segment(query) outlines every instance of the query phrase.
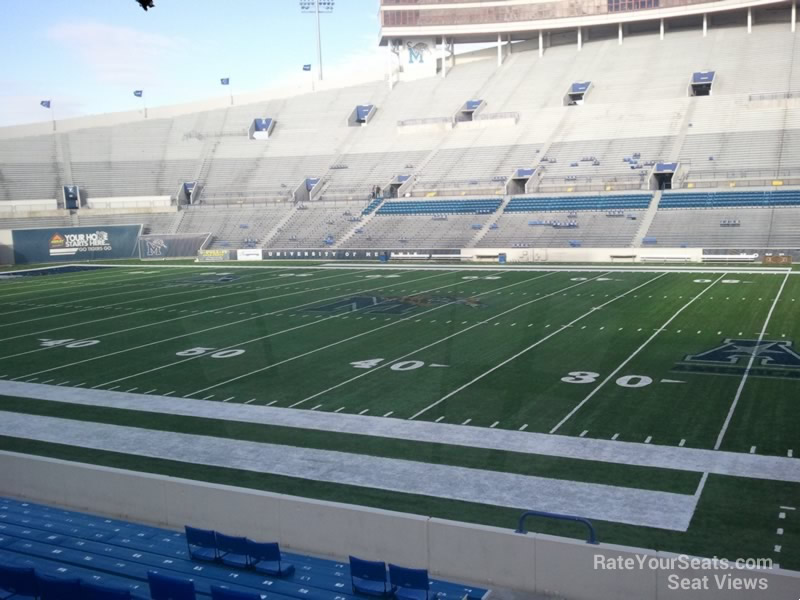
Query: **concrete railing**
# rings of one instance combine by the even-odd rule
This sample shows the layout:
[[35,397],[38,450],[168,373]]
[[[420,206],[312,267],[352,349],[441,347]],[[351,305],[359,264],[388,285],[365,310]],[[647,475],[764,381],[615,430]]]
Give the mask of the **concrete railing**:
[[[0,495],[177,529],[189,524],[262,540],[275,540],[287,549],[342,558],[350,554],[428,569],[434,577],[535,593],[549,593],[576,600],[634,599],[641,600],[679,599],[684,600],[797,600],[800,573],[778,569],[758,570],[705,570],[689,562],[691,558],[661,552],[604,544],[593,545],[580,541],[539,534],[516,534],[511,528],[503,529],[304,498],[0,451]],[[766,588],[757,592],[720,589],[714,575],[746,579]],[[709,588],[701,591],[672,590],[681,581],[708,576]]]

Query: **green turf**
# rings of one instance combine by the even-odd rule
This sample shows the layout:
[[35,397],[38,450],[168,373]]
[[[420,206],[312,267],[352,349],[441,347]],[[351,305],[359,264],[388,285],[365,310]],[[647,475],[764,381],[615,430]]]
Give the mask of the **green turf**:
[[[791,343],[800,342],[800,277],[781,273],[725,274],[642,272],[566,272],[484,271],[392,269],[261,268],[237,270],[229,265],[141,267],[134,266],[0,282],[0,377],[23,381],[251,404],[430,421],[712,450],[721,438],[721,450],[787,457],[800,451],[799,368],[766,372],[759,358],[742,386],[747,359],[739,356],[731,366],[695,363],[686,359],[721,346],[725,339]],[[693,493],[699,474],[341,434],[6,398],[0,401],[1,410],[251,440],[646,489]],[[688,533],[682,534],[607,523],[601,527],[615,542],[711,555],[768,555],[774,545],[776,505],[798,501],[800,486],[711,475]],[[318,483],[301,485],[287,478],[249,474],[241,485],[493,524],[506,524],[516,511]],[[164,461],[114,455],[113,462],[129,468],[171,473]],[[229,483],[235,480],[224,469],[193,467],[186,476]],[[2,447],[47,454],[55,446],[5,439]],[[65,455],[102,464],[111,459],[100,452],[72,449]],[[798,566],[800,554],[788,541],[779,562]],[[548,525],[535,525],[543,531],[563,531]],[[795,524],[785,535],[800,535]]]

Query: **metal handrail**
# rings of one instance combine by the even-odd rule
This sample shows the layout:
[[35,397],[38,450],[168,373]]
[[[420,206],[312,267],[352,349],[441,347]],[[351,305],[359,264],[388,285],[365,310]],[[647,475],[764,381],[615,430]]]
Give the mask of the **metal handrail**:
[[598,544],[596,532],[591,522],[585,518],[569,515],[565,515],[540,511],[530,510],[523,513],[520,517],[518,522],[518,526],[514,533],[526,534],[525,521],[528,517],[533,516],[576,522],[586,525],[589,530],[589,536],[586,543],[593,544]]

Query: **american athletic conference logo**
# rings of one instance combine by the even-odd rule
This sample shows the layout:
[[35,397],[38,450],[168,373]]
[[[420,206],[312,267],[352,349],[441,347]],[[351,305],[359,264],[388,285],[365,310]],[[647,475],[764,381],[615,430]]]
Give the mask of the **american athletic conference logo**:
[[150,257],[161,256],[168,250],[168,246],[163,239],[160,238],[152,240],[145,240],[147,249],[146,252],[146,256]]
[[743,375],[752,359],[752,365],[749,372],[750,377],[790,379],[800,379],[800,355],[795,350],[791,341],[779,340],[729,339],[722,340],[720,345],[701,353],[688,355],[674,367],[675,371],[705,374],[732,375]]

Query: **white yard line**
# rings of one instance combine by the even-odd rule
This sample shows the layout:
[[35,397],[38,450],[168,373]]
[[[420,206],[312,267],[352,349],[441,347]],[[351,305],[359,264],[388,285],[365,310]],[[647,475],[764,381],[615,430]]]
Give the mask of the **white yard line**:
[[[533,300],[520,304],[498,314],[476,323],[459,331],[416,349],[399,357],[393,359],[337,384],[292,404],[289,408],[294,408],[304,403],[378,371],[414,354],[421,352],[491,321],[513,311],[551,296],[562,292],[563,290],[572,288],[588,282],[582,282],[578,284],[574,284]],[[551,273],[524,280],[516,283],[473,295],[472,297],[476,298],[488,294],[518,285],[535,281],[551,274]]]
[[[108,317],[70,324],[58,327],[18,335],[0,339],[0,342],[47,333],[60,330],[83,326],[118,318],[119,314],[115,314]],[[205,296],[180,302],[141,310],[131,314],[139,315],[157,311],[162,311],[167,308],[198,302],[208,301],[209,296]],[[291,283],[283,283],[285,284],[273,285],[228,293],[215,296],[217,299],[235,295],[243,294],[272,289],[276,289],[288,287]],[[348,273],[321,278],[316,281],[338,277],[343,277],[351,274]],[[209,313],[225,309],[216,308],[218,309],[203,311]],[[98,307],[91,307],[85,310],[97,310]],[[301,291],[288,294],[289,295],[304,293]],[[179,318],[186,318],[197,315],[187,315]],[[109,305],[104,308],[117,306],[115,305]],[[248,303],[241,303],[233,306],[237,306]],[[148,301],[157,298],[157,297],[147,299]],[[63,315],[73,313],[60,313]],[[199,290],[188,290],[196,292]],[[307,292],[312,290],[304,290]]]
[[493,429],[482,427],[364,416],[253,405],[215,403],[169,396],[170,392],[166,394],[145,396],[104,390],[78,389],[48,385],[0,380],[0,395],[37,399],[84,406],[98,406],[159,414],[164,414],[343,433],[409,441],[437,443],[529,454],[702,473],[800,483],[800,460],[792,458],[693,448],[576,437],[524,431]]
[[[325,345],[266,366],[223,381],[191,393],[190,396],[231,383],[274,368],[336,346],[411,320],[415,320],[424,315],[439,310],[456,303],[458,301],[452,301],[427,310],[368,330],[363,332]],[[418,292],[411,295],[417,295],[431,292],[446,288],[464,284],[469,282],[461,281],[456,283]],[[238,347],[264,339],[272,335],[268,335],[236,344],[222,350]],[[321,320],[308,323],[308,325],[325,321]],[[505,287],[520,284],[518,282]],[[179,362],[186,362],[190,358]]]
[[617,376],[617,374],[662,332],[671,323],[686,309],[722,279],[725,275],[722,275],[696,295],[679,309],[664,323],[642,344],[633,352],[613,371],[579,403],[560,421],[550,430],[550,434],[554,434],[596,394],[610,381]]
[[608,305],[649,284],[657,280],[666,275],[665,272],[613,298],[598,306],[593,308],[561,327],[518,352],[502,362],[487,370],[471,380],[414,414],[409,419],[413,420],[487,376],[506,365],[582,320],[583,319]]
[[[716,451],[720,448],[737,406],[751,370],[756,358],[756,353],[752,352],[744,373],[738,387],[734,398],[722,427],[718,435],[714,448]],[[768,326],[780,297],[788,280],[789,274],[787,273],[771,306],[758,338],[758,346],[762,343]]]
[[[533,505],[542,510],[580,514],[588,518],[679,531],[687,531],[698,500],[692,495],[572,481],[358,454],[161,431],[16,413],[0,412],[0,434],[9,436],[140,456],[302,478],[308,480],[350,485],[514,508]],[[392,421],[377,417],[388,424]]]
[[[274,315],[283,311],[300,308],[314,304],[348,296],[351,294],[344,294],[316,300],[288,308],[281,308],[244,319],[237,320],[171,337],[158,340],[137,346],[131,347],[90,358],[65,364],[28,374],[25,376],[36,375],[106,358],[163,343],[217,329],[228,327]],[[95,339],[111,335],[115,335],[129,331],[205,314],[217,312],[218,309],[211,309],[195,315],[188,315],[154,323],[134,327],[98,335],[91,339]],[[247,304],[302,294],[312,290],[293,292],[246,302],[241,304]],[[39,349],[25,352],[0,358],[0,360],[43,350]],[[317,291],[331,288],[341,284],[337,283],[313,290]],[[362,291],[366,292],[381,288],[373,288]],[[326,320],[322,318],[319,322]]]
[[[346,315],[343,312],[329,317],[304,323],[300,325],[248,340],[244,341],[219,349],[218,351],[222,351],[239,347],[286,333],[307,327],[315,326],[333,319],[341,318]],[[204,357],[199,355],[166,364],[110,381],[94,386],[95,388],[122,381],[181,364]],[[400,285],[397,283],[392,283],[357,291],[357,293],[365,293],[370,291],[379,290],[390,288],[394,285]],[[462,281],[419,292],[425,293],[462,284]],[[240,322],[249,321],[260,317],[249,317],[249,318],[208,329],[215,329],[221,327],[226,327]],[[420,281],[438,277],[442,277],[441,273],[420,278],[414,281]],[[327,300],[316,300],[299,306],[301,307],[320,303]],[[285,313],[291,308],[283,308],[267,314]],[[376,304],[361,308],[351,312],[372,308],[386,301],[383,301]],[[352,294],[345,294],[336,297],[345,297]],[[199,332],[193,332],[187,335],[194,335]],[[193,393],[199,393],[206,390],[201,390]],[[205,389],[212,389],[216,385]]]
[[[199,293],[197,289],[192,288],[169,293],[141,298],[137,297],[126,301],[105,305],[106,308],[111,307],[117,307],[138,302],[148,302],[162,298],[180,295]],[[0,324],[0,328],[19,325],[48,319],[61,318],[65,316],[97,310],[99,306],[91,306],[91,307],[69,312],[59,312],[49,315],[15,322],[6,324]],[[206,295],[201,298],[195,299],[173,304],[166,306],[178,306],[189,303],[207,300]],[[5,341],[24,336],[15,336],[1,339],[0,341]],[[280,277],[269,277],[265,280],[278,279]],[[228,295],[247,292],[243,290],[244,291],[234,292]],[[53,331],[57,329],[62,329],[65,327],[47,330],[48,331]],[[154,309],[147,309],[140,312],[146,312]]]

